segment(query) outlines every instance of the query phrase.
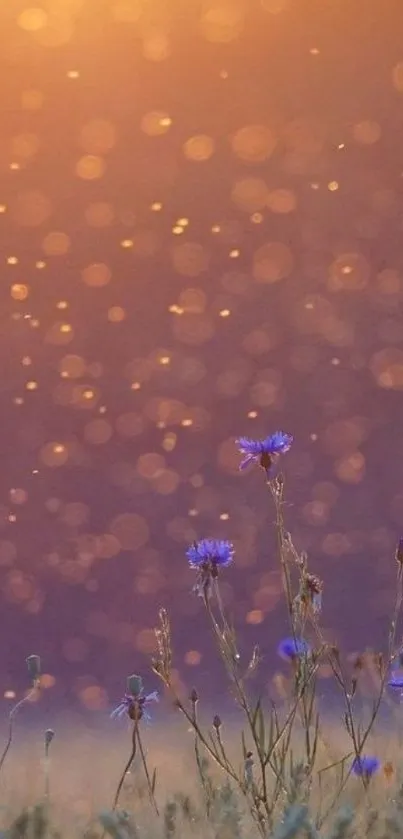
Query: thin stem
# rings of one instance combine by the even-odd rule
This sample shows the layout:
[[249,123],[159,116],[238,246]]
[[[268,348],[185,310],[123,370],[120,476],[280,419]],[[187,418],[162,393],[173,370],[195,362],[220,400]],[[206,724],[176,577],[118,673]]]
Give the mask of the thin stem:
[[[351,729],[350,736],[352,740],[356,759],[359,760],[362,754],[364,747],[371,732],[378,714],[385,688],[388,670],[393,656],[393,651],[395,643],[397,623],[402,603],[402,595],[403,567],[399,566],[397,577],[397,589],[392,620],[390,626],[388,644],[388,651],[387,664],[383,669],[377,698],[374,705],[370,720],[362,737],[358,742],[356,737],[354,720],[351,699],[346,689],[344,680],[340,679],[347,707],[348,717]],[[345,787],[352,773],[352,767],[351,765],[345,777],[339,786],[334,797],[318,825],[320,829],[332,811]],[[363,777],[364,790],[367,791],[368,781]]]
[[272,481],[267,480],[267,485],[271,492],[274,501],[276,516],[276,530],[280,563],[282,571],[283,583],[283,587],[286,598],[287,607],[291,624],[291,629],[295,635],[294,624],[292,619],[293,609],[293,602],[291,578],[285,553],[285,544],[284,535],[285,531],[283,514],[282,510],[283,498],[283,483],[279,484],[279,491],[278,493]]
[[134,724],[132,734],[132,748],[130,756],[126,764],[119,781],[115,795],[114,802],[112,807],[112,811],[115,811],[117,807],[121,791],[127,774],[136,755],[137,741],[137,728]]
[[49,747],[49,743],[46,743],[45,746],[44,772],[45,780],[45,800],[48,801],[50,794],[50,766]]
[[145,754],[143,747],[138,722],[136,719],[135,724],[135,729],[140,753],[145,774],[147,782],[150,797],[156,812],[159,816],[159,812],[154,793],[147,765]]
[[12,744],[13,734],[13,724],[15,716],[23,705],[31,700],[36,694],[39,682],[35,681],[34,685],[27,695],[20,700],[11,710],[9,714],[9,727],[8,738],[7,742],[0,759],[0,773],[2,769],[8,753]]

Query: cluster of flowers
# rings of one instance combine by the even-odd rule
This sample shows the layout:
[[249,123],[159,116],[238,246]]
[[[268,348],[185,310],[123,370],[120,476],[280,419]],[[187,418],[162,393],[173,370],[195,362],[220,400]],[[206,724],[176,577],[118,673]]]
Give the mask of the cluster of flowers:
[[[202,597],[210,596],[212,582],[217,579],[220,569],[229,566],[233,561],[235,551],[233,545],[230,541],[206,538],[195,542],[188,548],[186,554],[190,568],[197,571],[197,580],[193,590]],[[239,468],[243,471],[249,464],[256,464],[264,470],[267,481],[271,481],[275,476],[279,457],[290,450],[294,437],[281,431],[278,431],[262,440],[254,440],[244,437],[236,441],[243,458]],[[147,705],[158,700],[158,692],[144,693],[141,677],[133,676],[128,679],[128,691],[112,714],[114,718],[126,714],[137,723],[141,718],[149,719]],[[312,649],[304,638],[286,637],[277,646],[277,653],[285,660],[293,662],[297,659],[310,656]],[[368,780],[381,768],[381,762],[376,756],[362,755],[354,759],[351,766],[352,774],[363,777]],[[395,673],[388,682],[389,687],[403,690],[403,676]],[[400,541],[398,550],[403,562],[403,540]],[[398,663],[403,669],[403,653]]]

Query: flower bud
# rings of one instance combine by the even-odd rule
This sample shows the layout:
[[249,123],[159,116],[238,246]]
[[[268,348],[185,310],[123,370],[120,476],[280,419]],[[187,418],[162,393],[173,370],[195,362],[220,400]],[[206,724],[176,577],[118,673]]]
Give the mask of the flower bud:
[[39,656],[34,654],[27,657],[26,662],[28,670],[29,675],[32,681],[32,682],[36,682],[40,678],[41,672],[41,660]]
[[403,565],[403,538],[400,538],[396,549],[395,556],[396,560],[399,565]]
[[47,729],[45,732],[45,747],[48,748],[53,739],[55,735],[55,732],[51,729]]
[[141,677],[137,675],[133,674],[127,678],[127,692],[134,697],[136,697],[140,695],[143,689],[143,682]]
[[218,732],[221,727],[222,723],[221,718],[220,719],[219,715],[215,715],[213,719],[213,726],[216,730]]

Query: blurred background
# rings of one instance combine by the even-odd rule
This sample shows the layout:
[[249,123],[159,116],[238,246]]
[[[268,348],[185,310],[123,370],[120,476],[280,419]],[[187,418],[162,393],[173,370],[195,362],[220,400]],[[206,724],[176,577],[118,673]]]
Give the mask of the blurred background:
[[273,508],[260,471],[239,475],[236,436],[263,437],[279,428],[295,436],[294,448],[283,459],[287,485],[286,520],[298,548],[309,552],[311,569],[325,579],[323,622],[327,638],[341,643],[347,653],[384,645],[394,588],[394,546],[403,529],[403,53],[400,0],[119,0],[4,0],[0,4],[0,369],[0,662],[0,693],[7,703],[27,687],[24,659],[30,652],[42,655],[45,703],[104,713],[120,698],[128,672],[142,672],[149,690],[157,686],[155,677],[147,675],[158,608],[164,604],[171,612],[178,683],[214,693],[223,690],[200,601],[191,594],[194,577],[183,554],[192,539],[213,536],[233,540],[237,561],[222,577],[222,591],[246,652],[257,640],[265,657],[260,679],[269,684],[277,668],[276,645],[287,629],[272,528]]

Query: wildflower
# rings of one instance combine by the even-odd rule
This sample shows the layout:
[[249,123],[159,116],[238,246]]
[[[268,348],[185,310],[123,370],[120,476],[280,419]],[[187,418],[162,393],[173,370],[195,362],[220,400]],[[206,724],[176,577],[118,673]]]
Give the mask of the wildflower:
[[280,656],[285,659],[291,660],[308,655],[311,649],[308,643],[303,639],[295,639],[290,637],[282,640],[278,646],[277,651]]
[[111,718],[114,719],[119,718],[126,714],[134,721],[140,721],[143,717],[148,723],[151,718],[146,709],[147,705],[153,702],[159,702],[159,697],[158,692],[154,691],[149,694],[144,694],[142,685],[139,691],[135,696],[133,693],[126,693],[117,707],[112,711]]
[[224,540],[204,539],[193,543],[186,552],[190,567],[198,569],[207,563],[213,568],[224,567],[228,566],[233,561],[234,550],[233,545],[229,542]]
[[198,576],[193,590],[201,596],[210,595],[211,580],[218,578],[218,572],[220,567],[226,567],[232,563],[234,554],[234,546],[229,542],[224,540],[204,539],[194,543],[188,549],[186,553],[190,567],[198,571]]
[[366,778],[368,781],[379,769],[381,764],[378,758],[374,756],[361,756],[355,758],[352,765],[352,772],[354,775]]
[[271,476],[273,467],[275,462],[280,455],[286,453],[290,448],[294,437],[281,431],[278,431],[262,440],[254,440],[244,437],[239,438],[236,442],[240,452],[244,456],[239,467],[241,471],[251,463],[256,463],[263,468],[268,476]]

